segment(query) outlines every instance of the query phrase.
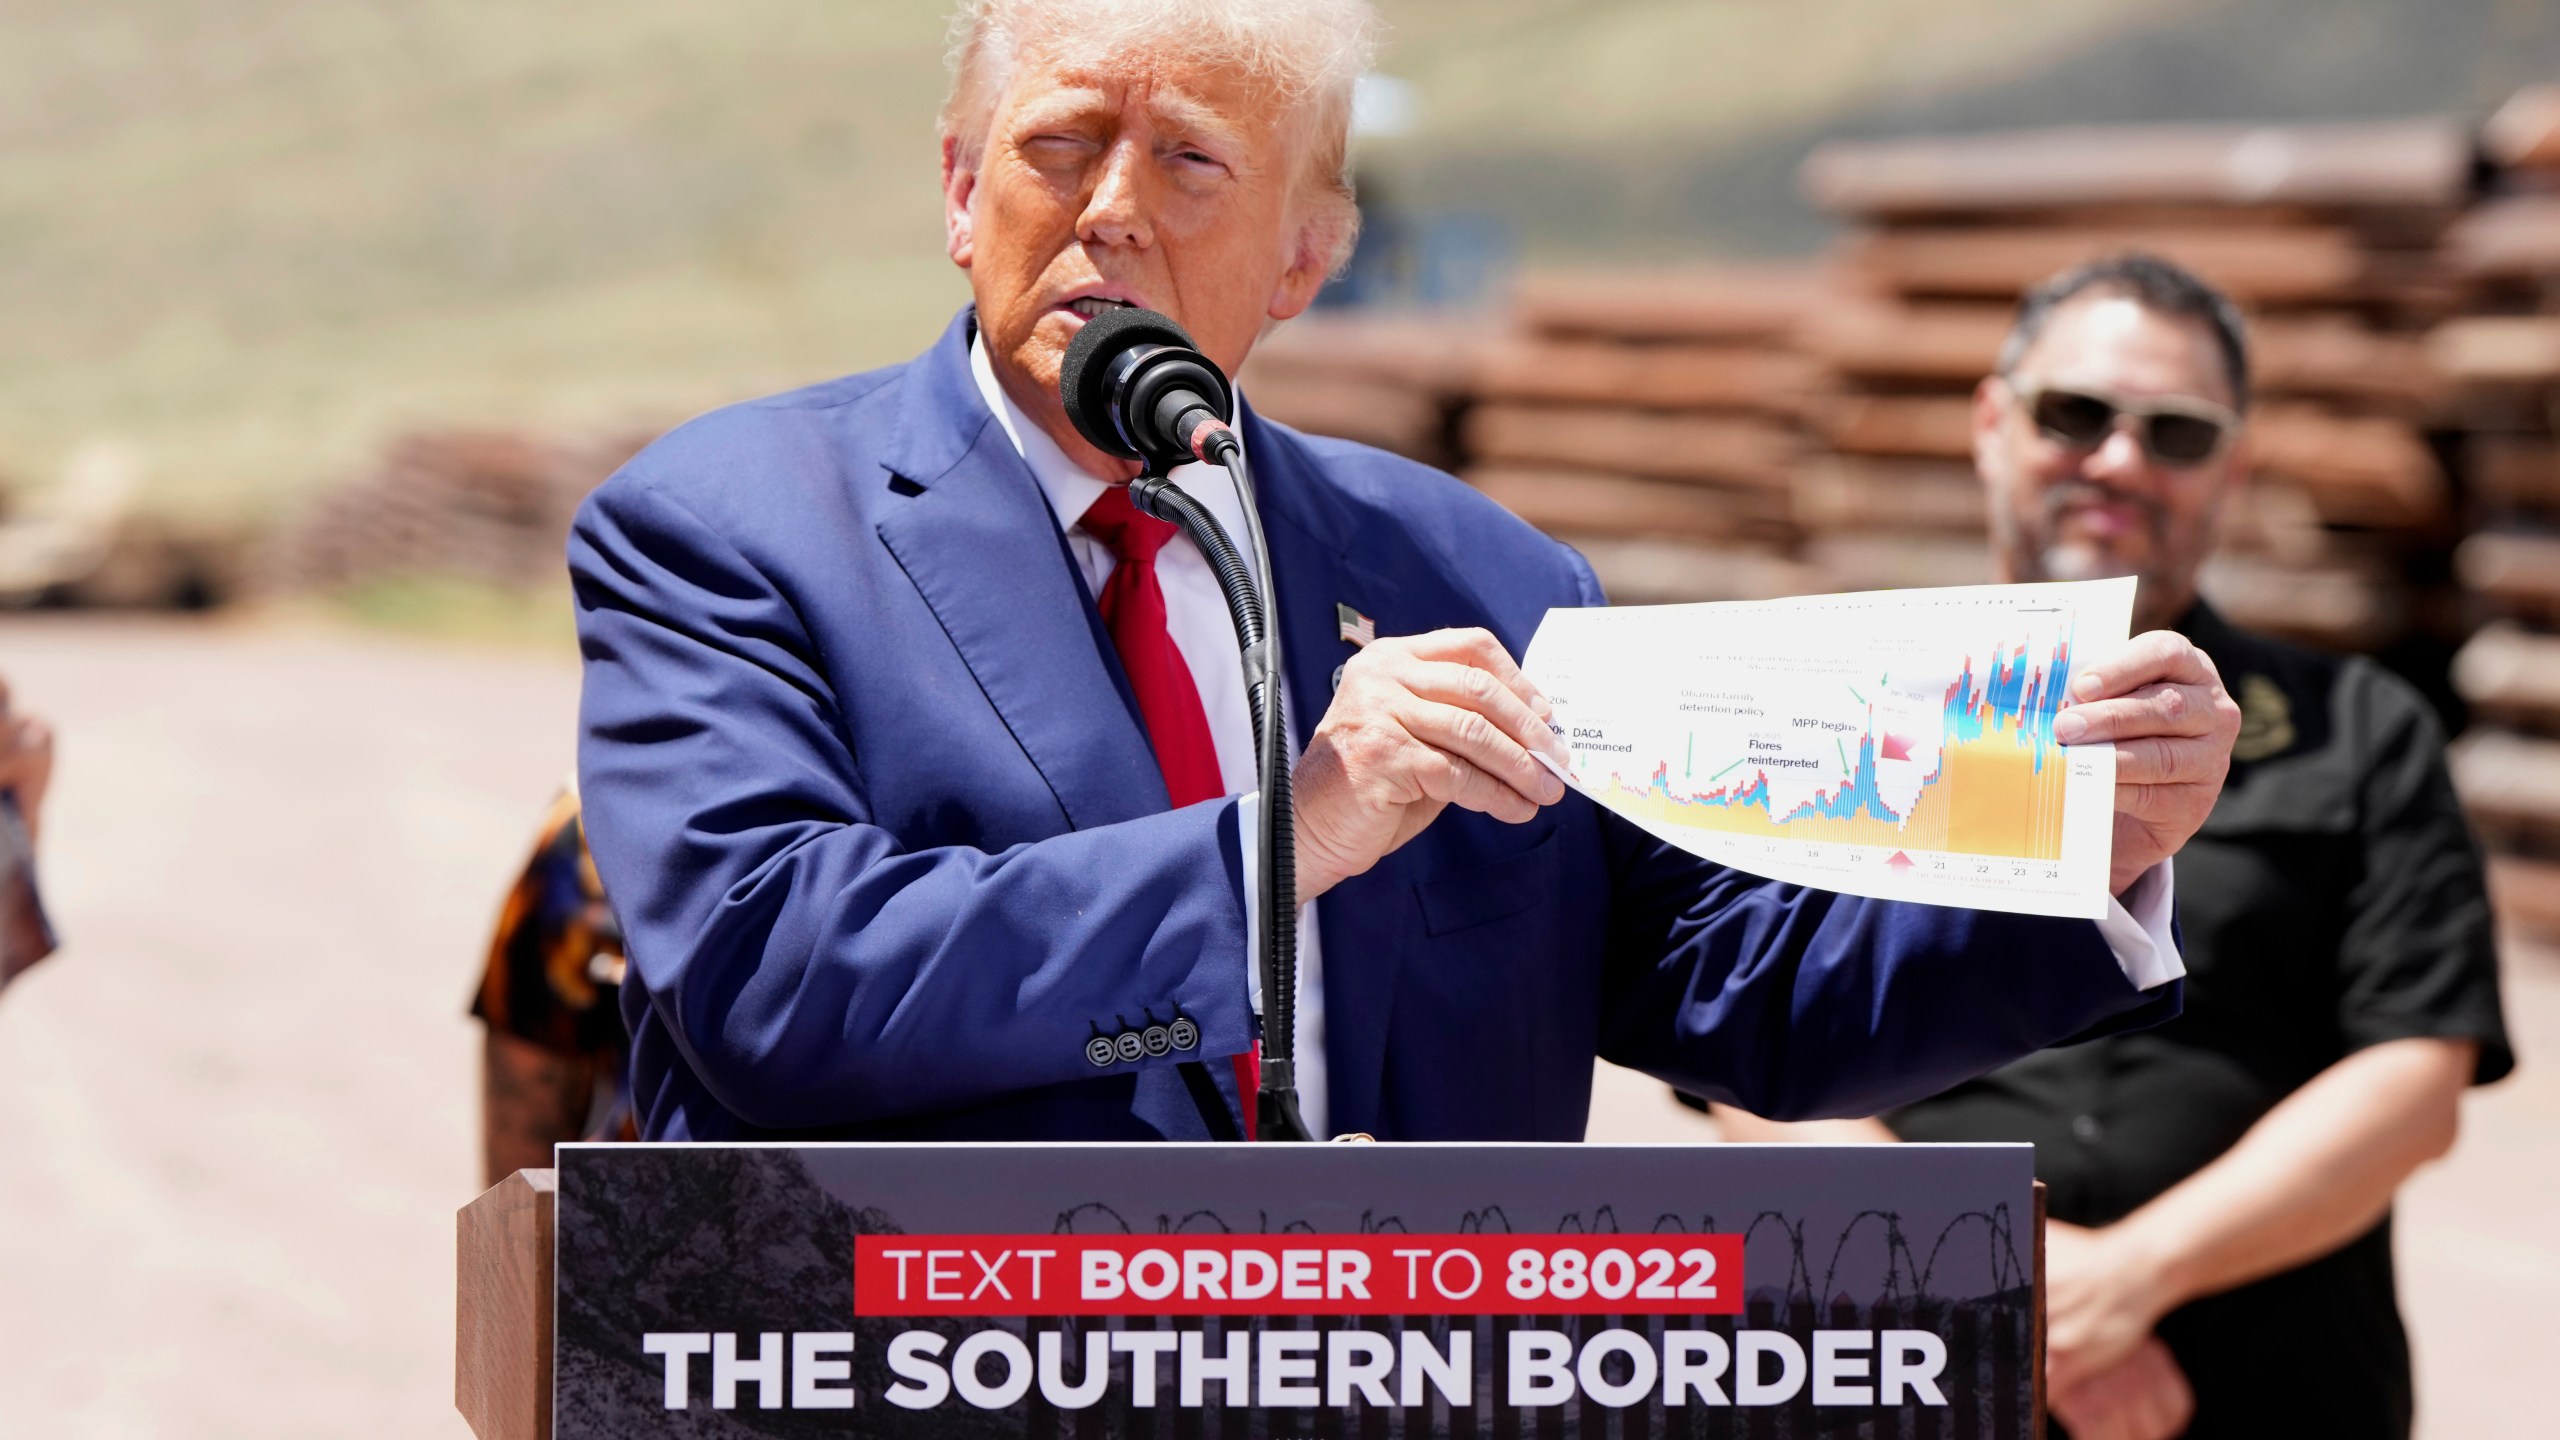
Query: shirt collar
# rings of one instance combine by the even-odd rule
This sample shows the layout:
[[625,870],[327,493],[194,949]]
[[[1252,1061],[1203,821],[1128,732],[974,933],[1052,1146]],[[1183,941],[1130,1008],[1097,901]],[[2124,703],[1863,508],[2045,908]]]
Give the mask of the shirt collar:
[[1049,435],[1023,413],[997,381],[981,335],[972,337],[970,353],[971,371],[979,392],[1014,447],[1028,465],[1051,506],[1062,531],[1074,528],[1087,508],[1110,486],[1085,472],[1070,459]]
[[[2237,634],[2225,618],[2199,595],[2182,616],[2168,627],[2189,639],[2221,668],[2235,664],[2235,641]],[[2224,678],[2227,685],[2234,678],[2226,674]]]
[[[1082,470],[1008,395],[996,378],[981,334],[971,337],[970,368],[980,394],[1016,450],[1026,462],[1052,508],[1062,532],[1075,530],[1088,507],[1110,486]],[[1244,552],[1245,566],[1258,577],[1259,567],[1246,541],[1241,498],[1223,469],[1194,462],[1175,468],[1171,477],[1205,506]],[[1239,427],[1238,443],[1241,450],[1244,438]]]

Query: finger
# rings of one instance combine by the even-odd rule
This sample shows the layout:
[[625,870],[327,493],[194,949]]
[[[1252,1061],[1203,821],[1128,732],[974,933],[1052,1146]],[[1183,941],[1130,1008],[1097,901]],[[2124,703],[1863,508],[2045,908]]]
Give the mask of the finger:
[[0,787],[13,793],[30,841],[39,839],[46,791],[51,778],[53,738],[50,727],[40,720],[29,718],[12,722],[0,717],[0,768]]
[[1411,737],[1432,748],[1458,757],[1497,782],[1502,783],[1533,804],[1553,804],[1563,798],[1563,784],[1517,741],[1503,733],[1482,713],[1414,697],[1392,712]]
[[2170,785],[2193,785],[2208,782],[2225,768],[2223,753],[2208,739],[2161,737],[2139,737],[2115,742],[2116,779],[2119,784]]
[[2209,736],[2221,725],[2220,704],[2225,700],[2218,686],[2161,684],[2146,686],[2116,698],[2076,704],[2060,713],[2053,722],[2055,739],[2066,745],[2115,741],[2145,735]]
[[1417,696],[1481,713],[1528,749],[1544,752],[1562,764],[1568,757],[1554,729],[1516,692],[1492,672],[1477,666],[1453,662],[1417,660],[1403,678],[1409,690]]
[[2183,1428],[2173,1396],[2166,1391],[2163,1377],[2145,1374],[2134,1410],[2132,1432],[2142,1440],[2167,1440]]
[[2220,684],[2220,677],[2210,658],[2187,638],[2172,631],[2152,631],[2133,637],[2125,646],[2085,667],[2071,682],[2071,699],[2082,702],[2127,694],[2147,684],[2162,682],[2186,685]]
[[41,719],[31,718],[21,721],[21,736],[28,759],[26,782],[32,792],[32,800],[39,800],[51,777],[54,761],[54,734],[49,724]]
[[1438,750],[1429,750],[1408,761],[1414,768],[1414,779],[1423,793],[1432,800],[1489,815],[1509,823],[1524,823],[1535,818],[1539,807],[1510,786],[1496,780],[1461,757]]
[[2074,1435],[2085,1440],[2126,1440],[2123,1424],[2122,1407],[2110,1397],[2084,1394],[2071,1422]]
[[0,785],[14,785],[29,777],[38,763],[38,738],[42,732],[32,721],[14,719],[0,712]]
[[2171,1435],[2183,1433],[2193,1421],[2195,1410],[2195,1397],[2190,1383],[2173,1356],[2163,1346],[2158,1365],[2162,1372],[2162,1384],[2167,1403],[2167,1417],[2164,1433]]
[[1473,664],[1490,672],[1542,719],[1553,712],[1546,696],[1525,675],[1495,635],[1480,628],[1438,630],[1414,638],[1413,653],[1421,658]]
[[2192,824],[2196,818],[2193,812],[2194,793],[2191,787],[2183,786],[2120,783],[2115,787],[2113,812],[2149,824],[2169,824],[2183,820]]

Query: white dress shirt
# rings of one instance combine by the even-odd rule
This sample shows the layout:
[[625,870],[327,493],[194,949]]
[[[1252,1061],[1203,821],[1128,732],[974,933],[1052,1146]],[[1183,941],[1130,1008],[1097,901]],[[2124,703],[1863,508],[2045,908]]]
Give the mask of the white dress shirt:
[[[1156,571],[1166,605],[1168,629],[1201,697],[1227,795],[1238,796],[1243,894],[1255,895],[1258,855],[1253,840],[1259,801],[1251,716],[1243,680],[1241,656],[1221,589],[1205,557],[1186,535],[1177,533],[1156,556]],[[1091,595],[1099,598],[1117,561],[1109,546],[1081,528],[1081,516],[1109,486],[1080,469],[1001,389],[981,340],[972,339],[971,367],[980,394],[1047,497]],[[2149,989],[2185,975],[2170,929],[2175,887],[2171,866],[2165,861],[2139,879],[2098,925],[2120,967],[2137,989]],[[1314,901],[1300,906],[1296,1071],[1302,1116],[1315,1136],[1327,1136],[1328,1105],[1321,948]],[[1224,469],[1193,463],[1174,469],[1172,478],[1214,515],[1237,544],[1259,584],[1262,578],[1245,537],[1242,500]],[[1260,1011],[1257,929],[1248,903],[1246,969],[1255,1011]],[[1294,720],[1284,726],[1294,759]],[[1286,697],[1292,713],[1302,697]]]

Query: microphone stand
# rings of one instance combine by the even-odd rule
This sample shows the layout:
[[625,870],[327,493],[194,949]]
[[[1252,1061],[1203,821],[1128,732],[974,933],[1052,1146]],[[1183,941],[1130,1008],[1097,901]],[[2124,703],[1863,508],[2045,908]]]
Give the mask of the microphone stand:
[[1258,1093],[1252,1099],[1257,1140],[1298,1141],[1313,1139],[1299,1111],[1294,1074],[1297,963],[1294,837],[1279,630],[1264,602],[1273,574],[1249,467],[1232,432],[1221,423],[1198,437],[1199,457],[1222,464],[1234,480],[1242,500],[1247,533],[1264,585],[1261,594],[1235,545],[1214,516],[1166,475],[1148,472],[1130,483],[1128,493],[1134,508],[1177,525],[1203,551],[1222,589],[1240,645],[1247,695],[1253,715],[1261,798],[1257,855],[1261,953],[1257,958],[1263,998],[1264,1034]]

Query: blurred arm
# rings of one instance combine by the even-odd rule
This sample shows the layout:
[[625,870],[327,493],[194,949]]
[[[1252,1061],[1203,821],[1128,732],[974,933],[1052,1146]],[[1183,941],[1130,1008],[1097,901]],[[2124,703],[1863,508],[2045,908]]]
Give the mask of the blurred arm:
[[2116,1224],[2092,1231],[2057,1223],[2048,1226],[2049,1373],[2056,1392],[2067,1391],[2119,1363],[2142,1343],[2162,1316],[2193,1299],[2216,1294],[2329,1254],[2373,1226],[2386,1213],[2396,1189],[2417,1167],[2449,1150],[2457,1132],[2459,1096],[2472,1077],[2478,1047],[2471,1041],[2419,1038],[2385,1042],[2349,1055],[2279,1103],[2220,1157]]
[[2388,1209],[2398,1187],[2422,1165],[2449,1152],[2458,1132],[2460,1096],[2473,1075],[2478,1046],[2471,1041],[2417,1038],[2377,1044],[2337,1062],[2277,1105],[2228,1152],[2099,1236],[2157,1274],[2167,1308],[2300,1265],[2333,1251],[2375,1224]]

